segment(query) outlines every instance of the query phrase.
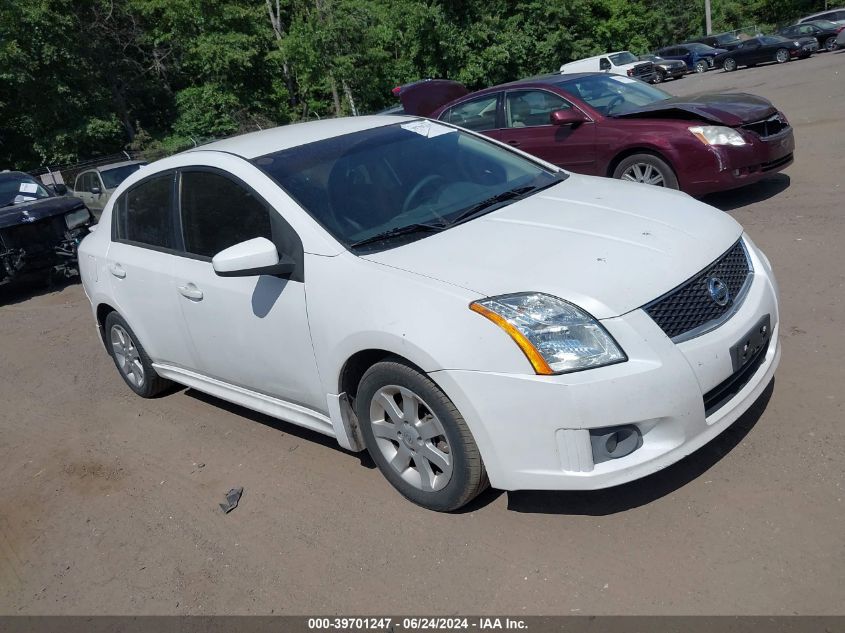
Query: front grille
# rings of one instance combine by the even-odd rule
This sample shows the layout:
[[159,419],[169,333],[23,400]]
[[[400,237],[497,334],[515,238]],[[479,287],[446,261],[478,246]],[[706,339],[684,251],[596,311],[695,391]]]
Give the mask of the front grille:
[[705,413],[707,417],[716,412],[736,395],[751,379],[765,359],[768,348],[768,341],[746,364],[724,381],[703,395]]
[[65,220],[63,215],[58,215],[31,223],[27,223],[7,228],[2,230],[2,241],[7,249],[16,249],[21,248],[30,253],[49,250],[64,239],[66,228]]
[[776,114],[764,120],[742,125],[743,129],[749,130],[764,139],[769,137],[778,135],[789,127],[787,121],[778,112]]
[[[710,266],[668,293],[643,307],[645,311],[669,337],[678,342],[694,336],[697,329],[700,333],[709,326],[714,326],[741,302],[746,284],[749,280],[752,269],[744,246],[740,240]],[[718,278],[726,285],[730,298],[724,306],[720,306],[711,295],[708,281],[713,277]]]

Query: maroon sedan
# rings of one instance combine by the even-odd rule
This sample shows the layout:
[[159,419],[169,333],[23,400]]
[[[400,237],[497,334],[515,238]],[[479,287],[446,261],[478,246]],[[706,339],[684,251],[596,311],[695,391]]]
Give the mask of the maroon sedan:
[[402,101],[404,113],[439,119],[484,134],[574,172],[619,178],[679,189],[695,195],[741,187],[788,166],[793,160],[794,136],[786,117],[764,98],[746,94],[702,94],[691,97],[676,97],[635,79],[604,73],[586,73],[542,76],[493,87],[470,94],[459,83],[442,80],[419,81],[393,90]]

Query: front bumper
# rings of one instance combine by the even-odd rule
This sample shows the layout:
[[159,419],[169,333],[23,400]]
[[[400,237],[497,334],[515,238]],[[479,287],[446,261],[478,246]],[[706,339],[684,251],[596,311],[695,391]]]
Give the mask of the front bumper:
[[[593,370],[555,376],[500,374],[455,370],[436,371],[430,374],[461,411],[479,446],[492,486],[507,490],[529,489],[582,490],[606,488],[641,478],[669,466],[704,445],[737,420],[759,397],[771,381],[780,358],[777,288],[768,265],[752,246],[750,252],[755,272],[748,293],[736,313],[718,328],[696,338],[675,345],[641,309],[602,322],[629,356],[628,362]],[[771,319],[771,339],[762,361],[735,395],[707,417],[703,396],[734,373],[729,351],[767,313]],[[642,446],[625,457],[594,464],[588,430],[620,425],[635,425],[642,435]]]
[[733,189],[757,182],[768,175],[779,172],[792,164],[795,142],[792,127],[788,127],[782,133],[766,138],[761,138],[750,132],[743,133],[748,144],[741,146],[712,146],[708,148],[709,156],[693,171],[688,181],[682,183],[682,189],[694,196]]

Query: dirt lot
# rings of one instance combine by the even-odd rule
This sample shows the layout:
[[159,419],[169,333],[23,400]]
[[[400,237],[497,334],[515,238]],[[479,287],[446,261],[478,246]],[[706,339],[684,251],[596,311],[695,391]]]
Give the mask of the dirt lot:
[[[719,440],[669,470],[632,485],[597,493],[487,493],[462,514],[442,515],[419,510],[395,493],[368,461],[342,451],[325,438],[186,390],[149,402],[137,398],[126,388],[97,340],[87,302],[79,284],[35,295],[0,293],[0,613],[148,614],[271,613],[376,613],[836,614],[845,606],[845,410],[845,303],[845,185],[845,52],[780,66],[688,77],[665,86],[678,95],[703,90],[747,91],[768,97],[787,113],[797,132],[797,163],[758,186],[708,200],[737,218],[772,259],[781,286],[783,359],[773,391]],[[224,516],[216,505],[237,484],[246,488],[240,507]]]

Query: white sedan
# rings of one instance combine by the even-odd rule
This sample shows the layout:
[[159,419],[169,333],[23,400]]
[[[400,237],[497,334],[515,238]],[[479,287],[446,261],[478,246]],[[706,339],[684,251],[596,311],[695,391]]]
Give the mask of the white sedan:
[[500,489],[599,489],[634,480],[666,467],[710,441],[745,412],[770,383],[779,360],[777,289],[768,260],[731,217],[682,193],[609,179],[574,175],[487,138],[437,122],[408,117],[374,116],[297,124],[223,140],[154,163],[123,181],[106,207],[98,227],[80,246],[80,271],[103,343],[127,385],[142,398],[156,395],[172,381],[336,438],[343,449],[368,451],[388,481],[408,500],[442,512],[462,507],[489,484]]

